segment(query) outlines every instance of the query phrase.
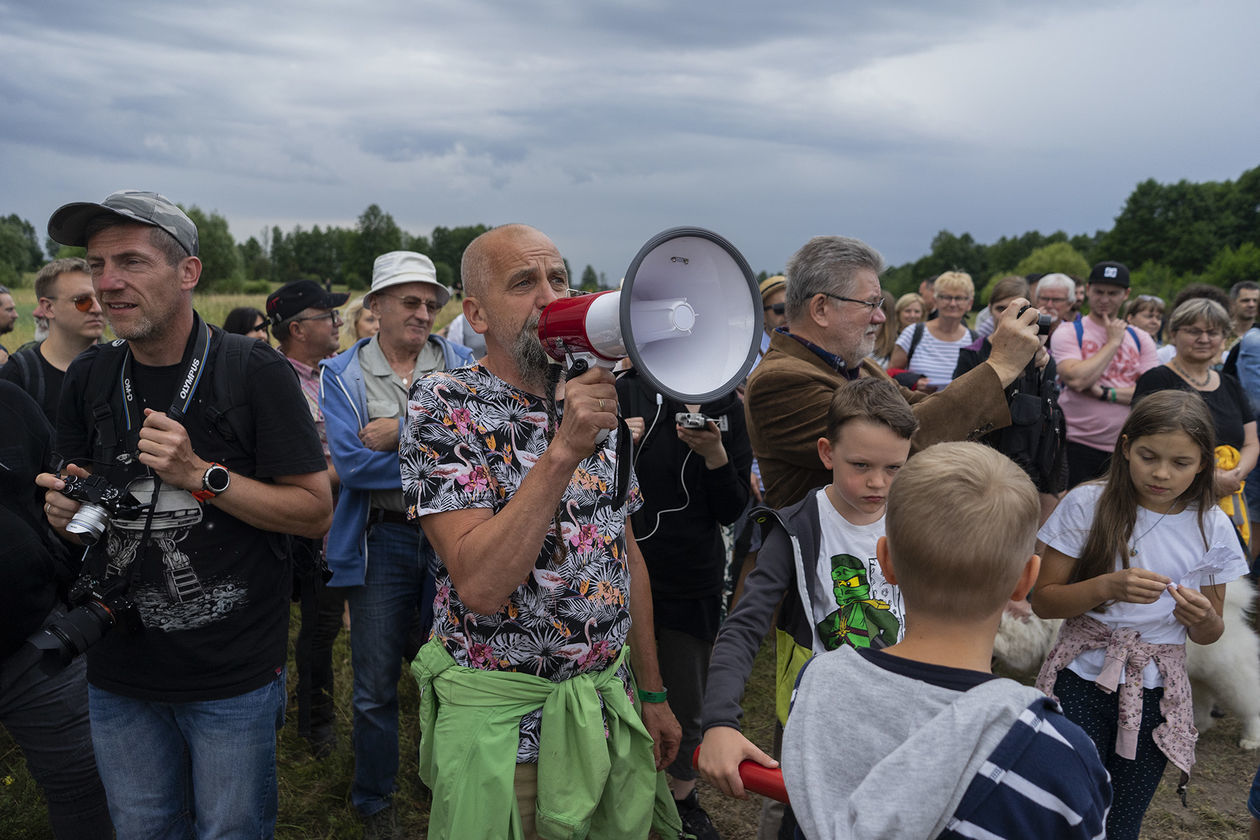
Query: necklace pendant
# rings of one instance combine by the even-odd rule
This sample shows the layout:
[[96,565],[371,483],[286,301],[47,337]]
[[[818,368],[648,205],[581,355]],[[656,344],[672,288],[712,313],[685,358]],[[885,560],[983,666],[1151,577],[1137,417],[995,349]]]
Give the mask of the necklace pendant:
[[1129,553],[1131,557],[1136,557],[1138,554],[1138,550],[1135,546],[1130,549]]

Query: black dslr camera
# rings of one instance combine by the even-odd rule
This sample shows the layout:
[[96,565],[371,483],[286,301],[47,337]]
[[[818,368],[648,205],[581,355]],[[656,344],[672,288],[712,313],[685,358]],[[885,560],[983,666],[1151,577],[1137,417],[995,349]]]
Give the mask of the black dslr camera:
[[138,609],[125,593],[130,581],[124,577],[116,577],[103,584],[90,576],[82,576],[69,589],[69,598],[74,608],[45,626],[28,638],[27,643],[39,651],[39,666],[48,674],[55,674],[97,642],[113,627],[120,626],[128,632],[135,632],[144,628]]

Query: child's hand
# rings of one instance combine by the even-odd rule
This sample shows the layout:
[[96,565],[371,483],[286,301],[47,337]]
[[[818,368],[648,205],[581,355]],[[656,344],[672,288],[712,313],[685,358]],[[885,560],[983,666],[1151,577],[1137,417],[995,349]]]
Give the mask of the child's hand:
[[1171,581],[1169,577],[1144,569],[1131,567],[1111,573],[1107,576],[1110,582],[1111,600],[1142,604],[1150,604],[1157,601]]
[[1197,626],[1207,620],[1215,619],[1217,615],[1208,598],[1200,592],[1190,587],[1171,584],[1166,587],[1177,604],[1172,614],[1177,621],[1188,628]]
[[697,768],[703,777],[727,796],[743,799],[748,799],[739,772],[739,764],[745,760],[752,760],[768,768],[776,768],[780,764],[750,742],[738,729],[726,726],[716,726],[707,730],[702,741]]

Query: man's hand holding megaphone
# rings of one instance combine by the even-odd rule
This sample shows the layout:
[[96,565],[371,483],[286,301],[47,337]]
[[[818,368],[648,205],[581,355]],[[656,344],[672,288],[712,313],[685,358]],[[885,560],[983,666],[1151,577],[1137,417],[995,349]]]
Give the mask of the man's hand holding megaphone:
[[558,446],[565,448],[560,454],[566,461],[571,460],[575,465],[593,452],[600,437],[618,426],[618,400],[612,371],[599,366],[592,366],[584,372],[565,382],[563,419],[550,445],[553,449]]

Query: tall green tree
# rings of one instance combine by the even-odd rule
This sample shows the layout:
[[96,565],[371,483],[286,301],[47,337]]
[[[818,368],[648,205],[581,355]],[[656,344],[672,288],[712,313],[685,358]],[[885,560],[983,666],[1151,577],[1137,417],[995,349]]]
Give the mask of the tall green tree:
[[359,216],[356,227],[356,237],[351,247],[350,262],[346,267],[347,273],[352,272],[359,278],[371,278],[373,264],[376,258],[385,253],[402,249],[403,233],[390,214],[384,211],[374,202]]
[[[437,266],[446,265],[450,270],[451,283],[463,290],[462,279],[459,275],[463,252],[476,237],[490,229],[484,223],[475,225],[450,228],[439,226],[432,231],[430,249],[428,254]],[[444,275],[439,268],[439,277]]]
[[21,273],[35,270],[43,263],[44,255],[35,230],[30,222],[14,214],[0,219],[0,264],[6,264],[10,269],[10,282]]
[[220,214],[212,212],[207,216],[200,208],[193,206],[184,210],[197,227],[199,242],[199,256],[202,263],[202,272],[199,288],[204,292],[230,282],[238,284],[244,280],[240,252],[230,232],[227,220]]
[[271,262],[269,254],[265,251],[263,246],[256,237],[251,236],[247,241],[239,246],[242,264],[245,275],[248,279],[259,280],[265,280],[271,278]]
[[592,266],[589,264],[584,267],[579,286],[581,290],[589,292],[595,292],[600,290],[598,274]]
[[1087,277],[1090,269],[1090,264],[1067,241],[1059,241],[1036,249],[1016,265],[1012,273],[1023,275],[1034,273],[1062,273],[1077,277]]

